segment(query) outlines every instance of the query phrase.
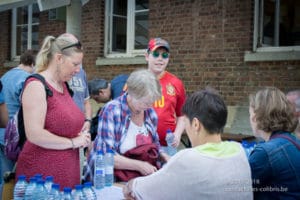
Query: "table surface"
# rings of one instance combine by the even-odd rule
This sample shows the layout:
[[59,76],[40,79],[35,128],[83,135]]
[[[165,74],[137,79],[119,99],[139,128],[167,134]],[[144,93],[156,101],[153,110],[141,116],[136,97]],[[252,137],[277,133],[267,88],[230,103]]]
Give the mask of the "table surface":
[[123,194],[123,186],[126,184],[120,183],[114,183],[114,185],[110,187],[106,187],[100,190],[94,190],[96,191],[97,199],[117,200],[124,200],[125,198]]
[[248,141],[256,139],[254,138],[256,137],[252,135],[238,134],[228,133],[225,133],[221,134],[222,141],[223,140],[231,140],[235,141],[240,142],[243,140],[247,140]]

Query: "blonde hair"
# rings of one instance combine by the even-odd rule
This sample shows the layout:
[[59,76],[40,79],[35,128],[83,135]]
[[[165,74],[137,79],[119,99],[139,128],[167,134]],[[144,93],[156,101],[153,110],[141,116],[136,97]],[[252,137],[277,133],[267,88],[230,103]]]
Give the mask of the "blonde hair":
[[127,80],[127,88],[128,94],[132,96],[137,99],[139,99],[143,97],[149,97],[150,99],[154,101],[160,98],[161,98],[161,87],[159,82],[153,73],[146,69],[138,69],[131,73]]
[[283,92],[278,89],[274,87],[266,87],[266,88],[258,90],[255,94],[251,94],[249,98],[250,105],[253,109],[255,116],[258,129],[266,132],[281,131],[286,131],[293,132],[297,125],[298,121],[294,114],[293,106],[288,100]]
[[56,53],[61,53],[67,56],[69,56],[73,54],[74,53],[83,53],[83,51],[80,46],[80,48],[76,48],[76,46],[62,50],[63,48],[76,43],[77,42],[79,42],[77,38],[73,35],[68,33],[65,33],[56,38],[53,36],[46,36],[44,40],[41,48],[37,55],[36,60],[36,70],[38,73],[43,71],[47,69],[49,64],[53,58]]

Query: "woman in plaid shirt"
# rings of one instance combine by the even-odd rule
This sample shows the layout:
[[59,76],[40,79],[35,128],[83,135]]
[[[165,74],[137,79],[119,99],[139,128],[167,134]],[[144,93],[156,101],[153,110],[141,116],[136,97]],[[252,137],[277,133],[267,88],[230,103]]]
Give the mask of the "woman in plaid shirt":
[[93,180],[93,168],[97,150],[101,150],[106,147],[112,148],[115,152],[115,162],[114,169],[123,169],[137,171],[144,175],[148,175],[153,173],[158,170],[156,167],[144,161],[133,159],[123,156],[125,152],[138,146],[151,143],[155,143],[159,149],[160,155],[163,161],[166,161],[168,158],[167,154],[160,150],[160,146],[157,131],[157,126],[158,118],[152,106],[155,100],[159,99],[161,96],[161,87],[158,81],[150,71],[145,69],[132,72],[127,81],[127,92],[121,96],[107,103],[103,108],[99,115],[98,133],[92,150],[89,156],[87,168],[85,170],[85,179]]

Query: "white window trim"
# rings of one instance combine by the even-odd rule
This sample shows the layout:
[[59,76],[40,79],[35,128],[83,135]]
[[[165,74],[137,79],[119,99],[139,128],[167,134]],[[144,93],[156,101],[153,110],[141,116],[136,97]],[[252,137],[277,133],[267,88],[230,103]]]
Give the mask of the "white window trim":
[[[278,47],[257,47],[258,41],[258,36],[262,33],[258,33],[259,15],[259,3],[263,5],[261,0],[255,0],[254,5],[254,22],[253,39],[253,43],[252,52],[248,51],[246,51],[244,57],[244,61],[274,61],[295,60],[300,60],[300,46]],[[278,6],[280,0],[276,0],[276,5]],[[262,28],[259,29],[262,31]]]
[[[17,9],[19,8],[13,8],[12,11],[12,27],[11,39],[12,37],[11,44],[11,60],[16,61],[17,61],[20,59],[20,55],[17,55],[16,45],[17,37]],[[28,29],[27,36],[27,49],[31,49],[32,47],[32,27],[33,25],[37,25],[40,23],[32,23],[32,4],[31,4],[29,5],[28,6],[28,14],[27,31]]]
[[[134,21],[135,15],[135,0],[128,0],[127,19],[127,35],[126,48],[127,48],[125,53],[118,53],[116,52],[108,53],[111,46],[111,39],[112,32],[111,34],[112,28],[111,30],[112,24],[112,17],[111,13],[113,4],[111,0],[106,0],[105,3],[105,34],[104,53],[104,57],[109,58],[131,58],[135,57],[144,56],[145,52],[145,50],[144,49],[140,50],[134,50],[134,33],[132,33],[132,30],[135,30],[135,25]],[[105,58],[98,58],[98,60],[102,60]],[[140,61],[140,58],[136,59]]]

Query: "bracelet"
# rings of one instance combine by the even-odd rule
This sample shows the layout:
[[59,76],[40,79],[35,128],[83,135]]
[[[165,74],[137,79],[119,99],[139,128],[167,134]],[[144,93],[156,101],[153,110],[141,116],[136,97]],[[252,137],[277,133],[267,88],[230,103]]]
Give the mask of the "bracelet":
[[83,121],[92,123],[92,120],[87,118]]
[[74,144],[73,139],[70,138],[70,140],[72,144],[72,149],[74,150],[75,149],[75,145]]

